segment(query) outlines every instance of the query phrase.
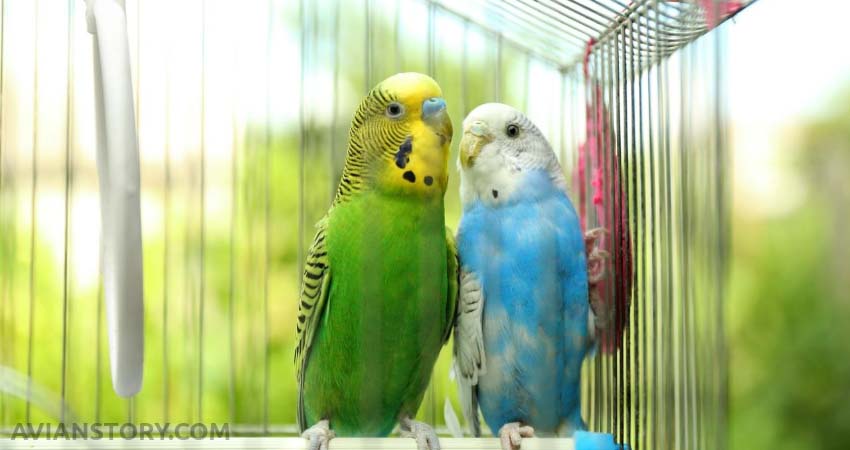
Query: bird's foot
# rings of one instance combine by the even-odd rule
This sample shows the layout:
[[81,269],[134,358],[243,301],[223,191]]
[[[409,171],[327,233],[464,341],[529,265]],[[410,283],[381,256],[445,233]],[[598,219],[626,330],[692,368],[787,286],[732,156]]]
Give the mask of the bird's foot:
[[437,435],[431,426],[425,423],[413,420],[408,417],[404,417],[400,422],[401,428],[401,435],[404,437],[409,437],[416,440],[418,450],[440,450],[440,445]]
[[303,432],[302,437],[308,440],[308,450],[328,450],[329,446],[329,441],[335,437],[335,433],[330,428],[328,420],[321,420],[314,425]]
[[596,247],[598,242],[604,235],[609,233],[609,231],[602,227],[598,227],[586,231],[584,235],[584,239],[586,251],[587,254],[590,254],[593,248]]
[[605,278],[605,261],[610,257],[609,253],[603,250],[597,248],[587,257],[588,273],[588,283],[592,286],[600,284]]
[[605,261],[609,256],[608,252],[600,249],[598,243],[602,236],[609,232],[603,228],[594,228],[586,232],[584,236],[588,271],[588,282],[591,288],[599,284],[605,277]]
[[518,450],[521,445],[522,437],[534,437],[534,430],[531,426],[523,425],[519,422],[510,422],[512,423],[507,423],[500,428],[499,435],[502,450]]

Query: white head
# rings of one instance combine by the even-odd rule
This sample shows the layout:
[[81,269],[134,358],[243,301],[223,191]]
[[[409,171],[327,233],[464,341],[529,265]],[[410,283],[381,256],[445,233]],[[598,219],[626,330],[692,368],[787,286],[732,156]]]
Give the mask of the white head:
[[548,172],[554,184],[566,193],[566,185],[564,177],[555,155],[546,139],[535,125],[521,112],[507,105],[496,103],[487,103],[476,108],[464,119],[458,166],[461,176],[461,200],[464,205],[476,200],[489,204],[497,204],[508,201],[523,178],[531,171],[540,170]]

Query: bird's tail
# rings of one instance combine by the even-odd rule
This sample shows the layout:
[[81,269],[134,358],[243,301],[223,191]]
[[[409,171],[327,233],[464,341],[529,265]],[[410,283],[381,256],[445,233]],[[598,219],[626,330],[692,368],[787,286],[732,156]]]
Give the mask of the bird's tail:
[[[456,377],[454,364],[450,372],[450,378],[457,381],[459,402],[460,402],[463,415],[470,432],[473,437],[480,437],[481,433],[481,428],[478,410],[478,400],[476,387],[467,380],[462,377]],[[444,409],[444,416],[447,426],[454,437],[462,437],[464,434],[457,416],[448,398],[446,398]]]

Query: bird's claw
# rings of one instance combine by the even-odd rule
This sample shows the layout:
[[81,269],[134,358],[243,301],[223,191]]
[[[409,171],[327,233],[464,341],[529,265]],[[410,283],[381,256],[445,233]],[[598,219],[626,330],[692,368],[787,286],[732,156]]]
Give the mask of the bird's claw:
[[608,252],[601,250],[598,246],[598,242],[604,234],[609,232],[603,228],[594,228],[586,232],[584,237],[588,272],[588,282],[592,288],[601,282],[605,277],[605,262],[610,256]]
[[309,442],[308,450],[329,450],[329,441],[335,437],[335,433],[330,428],[328,420],[321,420],[314,425],[303,432],[301,436]]
[[534,437],[534,429],[530,426],[526,425],[522,425],[518,422],[510,422],[512,423],[507,423],[500,428],[499,434],[502,450],[519,450],[521,443],[523,437]]
[[440,450],[440,444],[436,433],[431,426],[425,423],[413,420],[409,418],[405,418],[400,421],[401,427],[400,436],[412,438],[416,440],[418,450]]
[[608,252],[598,249],[594,249],[587,259],[588,271],[588,281],[590,285],[595,285],[601,282],[605,277],[605,262],[610,256]]
[[602,227],[598,227],[586,231],[584,235],[584,240],[587,254],[590,254],[592,250],[597,244],[597,243],[605,234],[610,234],[608,230]]

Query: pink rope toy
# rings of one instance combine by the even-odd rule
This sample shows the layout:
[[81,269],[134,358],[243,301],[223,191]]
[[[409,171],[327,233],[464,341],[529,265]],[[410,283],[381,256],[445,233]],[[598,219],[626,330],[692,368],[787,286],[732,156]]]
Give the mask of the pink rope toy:
[[[603,273],[613,274],[613,283],[606,283],[602,280],[590,282],[590,301],[595,317],[595,332],[600,349],[607,354],[621,348],[624,328],[627,321],[633,277],[633,259],[628,217],[628,206],[622,184],[615,138],[611,129],[609,113],[604,103],[601,86],[590,78],[589,59],[595,41],[590,40],[584,56],[583,70],[587,91],[591,94],[586,109],[586,140],[578,147],[578,162],[573,178],[575,190],[578,194],[578,205],[581,224],[586,233],[589,272],[595,271],[593,265],[602,264]],[[591,174],[590,183],[592,208],[598,225],[604,232],[588,231],[588,182],[588,170]],[[593,255],[597,249],[611,255],[600,263]]]

